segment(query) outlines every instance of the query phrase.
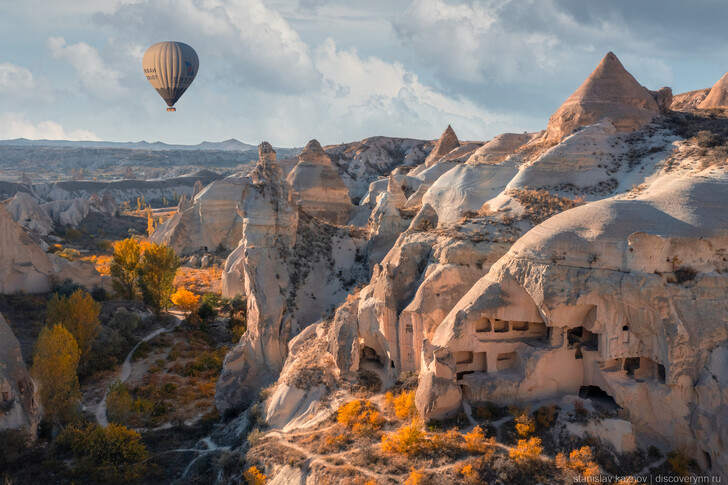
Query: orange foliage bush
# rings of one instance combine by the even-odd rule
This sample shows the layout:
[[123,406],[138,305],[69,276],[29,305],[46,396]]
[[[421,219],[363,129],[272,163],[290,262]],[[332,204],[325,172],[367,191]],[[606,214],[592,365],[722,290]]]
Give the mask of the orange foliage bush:
[[519,436],[523,437],[527,437],[535,432],[535,424],[533,419],[526,413],[516,416],[516,430]]
[[368,400],[355,400],[340,406],[337,415],[337,421],[344,426],[357,434],[368,434],[380,429],[383,425],[385,420],[372,402]]
[[414,420],[411,424],[401,427],[393,433],[386,434],[382,436],[382,451],[386,453],[391,453],[402,454],[408,456],[415,456],[427,450],[429,444],[427,434],[423,431],[421,422]]
[[415,390],[410,391],[406,391],[395,397],[391,392],[386,392],[385,399],[388,407],[393,410],[395,416],[399,419],[413,419],[417,417],[417,411],[415,403]]
[[244,472],[244,477],[248,485],[264,485],[269,478],[261,472],[256,466],[252,466]]
[[599,466],[594,462],[591,448],[587,446],[583,446],[582,448],[573,450],[568,457],[563,452],[556,455],[556,463],[557,467],[563,470],[572,470],[587,478],[594,477],[599,475]]
[[407,479],[404,483],[406,485],[423,485],[425,482],[425,475],[422,469],[418,470],[412,467]]
[[532,461],[538,458],[544,449],[541,445],[541,438],[533,437],[527,440],[523,439],[518,440],[518,445],[509,451],[509,455],[512,460],[518,464],[524,464]]
[[465,444],[465,448],[469,453],[474,454],[479,454],[485,452],[488,443],[485,439],[485,435],[480,426],[476,426],[473,430],[468,433],[464,435]]

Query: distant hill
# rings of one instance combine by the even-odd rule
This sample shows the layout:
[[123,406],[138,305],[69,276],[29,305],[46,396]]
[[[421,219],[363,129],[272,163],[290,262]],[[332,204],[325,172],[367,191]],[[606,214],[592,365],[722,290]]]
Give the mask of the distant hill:
[[201,143],[194,145],[167,144],[159,141],[150,143],[146,141],[134,142],[79,141],[57,140],[30,140],[23,138],[8,140],[0,140],[0,145],[6,146],[23,147],[50,147],[73,148],[104,148],[127,149],[154,150],[203,150],[226,151],[247,151],[256,149],[256,146],[245,143],[235,139],[231,139],[219,142],[211,142],[205,141]]

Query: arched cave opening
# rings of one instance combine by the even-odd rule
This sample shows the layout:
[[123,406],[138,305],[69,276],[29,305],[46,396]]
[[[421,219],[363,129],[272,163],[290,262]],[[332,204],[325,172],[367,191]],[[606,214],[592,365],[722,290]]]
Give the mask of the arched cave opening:
[[360,353],[360,358],[362,362],[371,362],[376,364],[381,367],[384,367],[383,363],[374,349],[370,347],[366,346],[362,346],[361,355]]
[[621,409],[612,396],[602,389],[600,386],[588,385],[586,386],[581,386],[579,390],[579,397],[583,399],[589,399],[596,405],[604,407],[611,410]]

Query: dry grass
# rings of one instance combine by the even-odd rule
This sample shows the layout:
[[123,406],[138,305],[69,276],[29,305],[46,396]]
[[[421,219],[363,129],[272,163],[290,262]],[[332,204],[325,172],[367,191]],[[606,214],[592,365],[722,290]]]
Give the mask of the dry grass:
[[530,220],[535,225],[559,213],[583,204],[584,202],[583,198],[571,199],[557,196],[550,193],[546,190],[535,190],[534,189],[508,189],[507,194],[512,196],[523,206],[524,212],[522,218]]
[[180,267],[175,278],[173,283],[175,287],[183,287],[197,294],[212,293],[221,293],[221,288],[222,268],[218,267],[211,267],[202,269],[198,268]]

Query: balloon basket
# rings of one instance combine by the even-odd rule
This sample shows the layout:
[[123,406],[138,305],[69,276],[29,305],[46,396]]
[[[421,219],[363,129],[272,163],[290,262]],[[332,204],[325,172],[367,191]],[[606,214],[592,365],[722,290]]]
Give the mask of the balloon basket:
[[175,112],[176,110],[176,108],[172,107],[170,107],[166,109],[166,111],[171,112]]

